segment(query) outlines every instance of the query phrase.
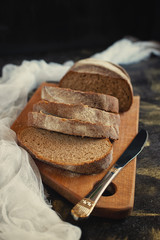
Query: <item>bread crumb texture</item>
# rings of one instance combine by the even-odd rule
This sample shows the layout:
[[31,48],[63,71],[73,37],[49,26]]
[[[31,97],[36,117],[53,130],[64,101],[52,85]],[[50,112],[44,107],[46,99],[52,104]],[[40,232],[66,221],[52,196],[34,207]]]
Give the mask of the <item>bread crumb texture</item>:
[[20,144],[31,152],[36,158],[52,163],[60,165],[79,165],[86,163],[90,163],[104,158],[110,153],[112,149],[112,145],[109,139],[99,139],[85,138],[67,135],[59,133],[47,131],[47,135],[45,130],[32,127],[29,127],[22,130],[18,135],[18,140]]
[[133,101],[133,89],[130,78],[127,72],[123,68],[118,65],[104,61],[97,60],[93,59],[84,59],[76,62],[60,81],[59,86],[63,88],[70,88],[75,90],[88,91],[110,95],[118,98],[119,102],[119,111],[122,112],[128,111]]

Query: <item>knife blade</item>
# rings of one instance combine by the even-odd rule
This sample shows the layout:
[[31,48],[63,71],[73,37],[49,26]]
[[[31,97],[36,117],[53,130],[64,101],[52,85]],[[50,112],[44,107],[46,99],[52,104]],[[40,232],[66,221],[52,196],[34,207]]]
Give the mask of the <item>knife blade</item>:
[[71,213],[74,219],[77,220],[80,218],[84,219],[85,218],[89,217],[99,199],[105,190],[112,181],[124,167],[142,151],[144,147],[148,137],[148,134],[146,130],[143,129],[139,131],[139,132],[135,137],[127,148],[112,167],[102,179],[95,186],[91,191],[90,193],[85,196],[82,200],[75,205],[71,211]]

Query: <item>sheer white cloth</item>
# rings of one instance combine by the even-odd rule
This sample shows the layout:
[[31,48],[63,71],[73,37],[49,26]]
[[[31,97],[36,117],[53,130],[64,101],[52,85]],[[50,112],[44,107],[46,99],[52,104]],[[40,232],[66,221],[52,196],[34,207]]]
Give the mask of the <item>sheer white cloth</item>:
[[79,239],[81,235],[81,230],[77,227],[65,222],[61,220],[59,216],[51,209],[49,204],[45,200],[44,191],[39,172],[33,161],[27,152],[16,144],[16,135],[10,128],[11,125],[25,105],[27,101],[27,95],[31,90],[47,79],[55,79],[59,78],[68,70],[69,66],[56,64],[52,63],[48,64],[44,61],[32,61],[30,62],[24,61],[21,66],[8,65],[4,67],[2,77],[0,80],[0,239],[11,240],[26,240],[30,239],[37,240],[43,239],[66,240]]
[[[81,230],[77,227],[63,221],[56,214],[45,200],[44,191],[39,172],[33,161],[27,152],[18,146],[16,142],[16,134],[9,128],[27,102],[28,93],[46,80],[59,81],[61,78],[68,70],[73,63],[72,61],[63,64],[51,63],[47,64],[44,60],[38,61],[34,60],[32,61],[23,61],[22,64],[18,66],[11,64],[4,66],[0,80],[0,239],[10,240],[19,239],[27,240],[54,239],[54,240],[61,239],[70,240],[75,239],[79,239],[81,235]],[[152,43],[144,42],[137,42],[137,44],[126,39],[122,39],[106,50],[91,57],[93,57],[111,61],[117,63],[129,63],[141,60],[147,57],[152,53],[160,55],[159,45]]]
[[16,143],[16,134],[1,122],[0,127],[0,239],[10,240],[31,239],[37,240],[44,239],[48,240],[53,239],[57,240],[62,239],[79,239],[81,232],[79,228],[62,221],[54,211],[52,211],[49,205],[45,201],[44,193],[40,175],[33,161],[25,150],[19,147]]
[[160,56],[160,44],[159,42],[149,41],[138,41],[134,39],[132,40],[125,38],[116,42],[111,46],[105,50],[100,53],[97,53],[92,56],[93,57],[98,59],[105,60],[115,63],[120,64],[129,64],[138,62],[147,58],[152,54],[159,56]]

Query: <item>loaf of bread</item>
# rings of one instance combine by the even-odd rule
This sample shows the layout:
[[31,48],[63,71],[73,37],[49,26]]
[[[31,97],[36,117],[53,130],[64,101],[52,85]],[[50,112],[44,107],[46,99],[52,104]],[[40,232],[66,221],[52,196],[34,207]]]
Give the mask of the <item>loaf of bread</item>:
[[105,94],[101,94],[90,92],[77,91],[69,89],[56,87],[48,86],[46,86],[42,88],[41,94],[41,98],[45,100],[47,100],[51,102],[57,102],[69,104],[77,104],[81,103],[82,104],[87,105],[90,107],[101,109],[106,111],[111,112],[118,113],[119,111],[119,106],[118,99],[112,96],[109,96]]
[[109,125],[118,127],[120,123],[120,115],[118,114],[104,111],[94,108],[88,107],[87,105],[79,104],[69,104],[53,102],[50,102],[43,100],[40,101],[33,105],[33,111],[42,112],[40,111],[44,112],[63,118],[72,119],[76,119],[81,121],[88,122],[95,124],[100,124],[108,126]]
[[107,168],[110,164],[112,160],[112,145],[108,139],[99,139],[85,138],[77,137],[49,131],[32,127],[27,127],[19,132],[17,135],[18,143],[23,147],[35,158],[39,160],[57,167],[74,172],[84,174],[92,174],[97,173]]
[[73,90],[90,91],[109,95],[114,96],[119,99],[119,111],[122,112],[128,111],[133,101],[133,91],[131,83],[130,78],[126,71],[121,67],[112,63],[95,59],[90,58],[82,60],[76,62],[64,76],[59,83],[59,87],[66,88],[75,89]]
[[28,115],[28,126],[33,126],[39,128],[46,129],[50,131],[60,132],[66,134],[85,137],[100,138],[109,138],[112,140],[117,140],[119,136],[119,126],[117,125],[109,125],[95,124],[88,122],[78,120],[74,119],[61,118],[53,115],[51,115],[41,111],[42,112],[29,112]]

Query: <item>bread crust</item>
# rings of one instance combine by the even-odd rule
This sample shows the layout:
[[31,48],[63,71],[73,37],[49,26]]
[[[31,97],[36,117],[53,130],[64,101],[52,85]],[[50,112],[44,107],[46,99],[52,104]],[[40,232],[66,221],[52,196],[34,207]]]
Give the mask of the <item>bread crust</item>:
[[51,115],[41,112],[40,113],[36,112],[29,112],[28,115],[28,126],[32,126],[49,130],[49,131],[53,131],[60,132],[66,134],[85,137],[100,138],[109,138],[112,140],[117,140],[119,136],[119,127],[117,126],[110,126],[112,125],[105,126],[101,124],[95,124],[74,119],[70,119],[62,118]]
[[133,90],[130,78],[127,72],[123,68],[118,65],[109,62],[103,61],[98,60],[90,58],[91,59],[86,59],[76,62],[60,81],[59,86],[65,88],[69,88],[77,90],[86,91],[91,91],[106,94],[117,97],[119,101],[119,111],[122,112],[128,111],[133,101]]
[[42,88],[41,97],[43,99],[52,102],[56,102],[70,104],[77,104],[81,103],[82,104],[90,106],[88,107],[96,108],[107,111],[108,112],[118,113],[119,111],[119,105],[118,100],[116,97],[98,93],[92,92],[87,92],[79,91],[71,89],[55,87],[47,86],[46,86]]
[[40,101],[33,105],[33,111],[37,111],[38,112],[42,111],[59,117],[70,119],[76,119],[82,121],[90,122],[96,124],[108,125],[112,125],[118,127],[120,124],[120,115],[115,113],[112,113],[100,110],[95,108],[91,108],[86,105],[80,104],[69,104],[53,102],[49,102],[44,100],[40,100]]
[[[58,158],[54,159],[48,158],[45,154],[45,153],[42,154],[37,151],[32,145],[32,143],[33,139],[30,139],[30,137],[29,132],[33,132],[32,136],[34,136],[35,132],[38,133],[41,138],[41,141],[43,141],[45,137],[46,137],[52,134],[52,133],[46,130],[39,129],[32,127],[28,127],[20,130],[17,134],[17,138],[18,144],[28,151],[31,155],[34,158],[50,165],[56,167],[73,172],[81,174],[96,174],[107,168],[110,164],[112,160],[113,147],[109,139],[101,139],[106,146],[106,150],[105,155],[103,152],[99,158],[92,160],[84,162],[85,161],[81,162],[82,161],[76,162],[72,161],[71,163],[61,162]],[[61,147],[61,151],[65,150],[65,148],[62,143]],[[74,138],[78,140],[79,137],[69,136]],[[92,139],[93,143],[95,141],[99,141],[99,140],[96,139]],[[36,137],[34,140],[34,144],[36,143],[37,139]],[[65,139],[65,135],[61,134],[63,138]],[[80,140],[83,141],[87,141],[89,140],[83,139]],[[53,156],[55,154],[54,153],[55,149],[53,152]],[[58,134],[60,133],[55,133]]]

